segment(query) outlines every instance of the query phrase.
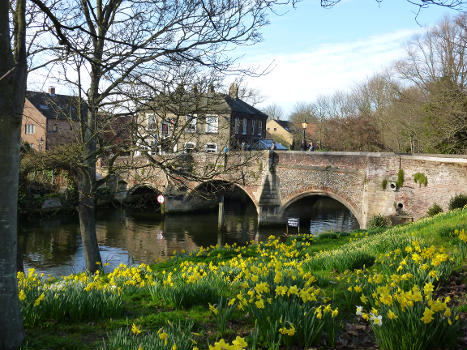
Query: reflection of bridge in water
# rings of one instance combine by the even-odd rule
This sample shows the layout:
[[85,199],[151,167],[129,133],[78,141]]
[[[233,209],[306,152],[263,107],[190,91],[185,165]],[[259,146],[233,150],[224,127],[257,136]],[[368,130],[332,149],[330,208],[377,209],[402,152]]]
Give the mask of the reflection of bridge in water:
[[[283,223],[286,210],[294,203],[308,196],[323,196],[330,197],[340,202],[352,212],[361,227],[365,228],[370,218],[379,214],[397,219],[417,220],[425,215],[429,207],[436,203],[446,210],[451,197],[459,193],[467,193],[467,156],[423,155],[413,155],[389,153],[329,152],[282,152],[264,151],[258,153],[258,157],[252,164],[241,169],[243,182],[234,184],[249,197],[256,209],[260,225]],[[142,185],[152,187],[166,194],[166,212],[186,212],[203,207],[207,202],[190,195],[202,184],[195,182],[189,183],[186,189],[174,193],[173,187],[168,192],[168,183],[162,172],[154,171],[155,176],[149,181],[142,183],[138,181],[141,177],[136,171],[125,174],[122,178],[131,189]],[[212,154],[192,154],[196,161],[207,165]],[[429,180],[426,186],[416,183],[413,176],[417,173],[421,173]],[[234,178],[239,178],[238,174],[228,174],[215,180],[229,182]],[[400,169],[404,174],[403,185],[399,187],[396,183]],[[383,188],[383,182],[387,182],[388,186]]]

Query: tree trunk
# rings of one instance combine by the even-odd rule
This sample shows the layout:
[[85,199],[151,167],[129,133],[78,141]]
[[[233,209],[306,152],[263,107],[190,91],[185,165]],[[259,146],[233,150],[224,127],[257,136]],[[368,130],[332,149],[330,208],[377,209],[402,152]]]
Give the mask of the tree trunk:
[[[17,205],[19,166],[19,150],[21,126],[21,119],[15,120],[3,112],[0,116],[0,122],[2,126],[0,130],[0,170],[0,284],[0,349],[18,349],[24,338],[23,324],[19,304],[16,272],[17,252]],[[3,108],[3,103],[0,103],[0,112]]]
[[79,202],[78,209],[80,225],[80,230],[85,260],[86,264],[86,269],[93,274],[99,267],[101,260],[96,233],[95,206],[95,166],[89,166],[80,172],[78,180],[79,198]]
[[17,212],[20,147],[21,123],[24,104],[26,81],[25,28],[25,0],[18,0],[14,21],[15,25],[15,58],[12,54],[9,31],[9,1],[0,1],[0,72],[0,204],[0,349],[16,349],[20,347],[24,338],[24,331],[18,296],[18,287],[16,274],[17,246]]

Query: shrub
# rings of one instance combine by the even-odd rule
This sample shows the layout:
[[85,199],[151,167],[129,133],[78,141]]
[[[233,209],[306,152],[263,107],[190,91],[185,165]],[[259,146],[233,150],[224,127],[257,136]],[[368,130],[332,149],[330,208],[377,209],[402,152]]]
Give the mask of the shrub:
[[369,229],[371,230],[377,228],[384,228],[389,226],[391,224],[390,223],[389,219],[379,214],[380,215],[376,215],[371,218],[368,224]]
[[386,180],[385,178],[382,182],[382,189],[385,190],[386,190],[388,182],[387,178]]
[[430,217],[442,212],[443,212],[442,208],[437,204],[435,203],[428,209],[427,213],[428,217],[429,215]]
[[463,194],[459,194],[453,197],[452,197],[449,203],[449,210],[453,210],[459,208],[463,208],[466,204],[467,206],[467,195]]
[[415,173],[413,177],[415,182],[419,184],[419,186],[420,188],[422,184],[426,187],[428,182],[427,177],[422,173],[419,172]]
[[404,173],[403,169],[399,169],[398,173],[398,177],[396,183],[396,188],[398,189],[402,187],[404,183]]

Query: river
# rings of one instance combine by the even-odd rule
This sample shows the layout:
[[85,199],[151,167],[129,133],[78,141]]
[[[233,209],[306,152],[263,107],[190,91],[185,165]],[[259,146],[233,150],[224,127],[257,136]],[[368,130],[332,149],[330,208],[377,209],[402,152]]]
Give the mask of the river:
[[[101,210],[97,212],[96,230],[102,258],[106,271],[110,271],[121,263],[129,265],[143,263],[152,263],[156,260],[164,259],[178,252],[192,252],[203,246],[235,242],[241,244],[251,240],[262,240],[273,234],[283,234],[286,230],[285,225],[258,229],[256,211],[252,203],[244,202],[227,198],[225,204],[225,232],[220,236],[217,229],[217,212],[162,216],[148,210],[136,212],[123,209]],[[38,271],[56,276],[82,271],[85,265],[77,217],[57,217],[50,219],[44,219],[20,224],[19,237],[19,245],[22,253],[25,269],[33,267]],[[337,201],[327,197],[308,197],[297,202],[286,211],[286,216],[300,218],[300,232],[316,234],[327,231],[350,231],[359,227],[357,221],[350,211]],[[289,233],[296,233],[298,228],[289,228]]]

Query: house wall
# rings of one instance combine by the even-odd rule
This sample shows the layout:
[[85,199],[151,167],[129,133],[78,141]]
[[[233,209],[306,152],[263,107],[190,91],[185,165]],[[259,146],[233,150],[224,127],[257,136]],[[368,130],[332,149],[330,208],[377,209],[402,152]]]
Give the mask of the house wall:
[[[69,120],[53,119],[49,119],[47,122],[47,149],[49,150],[59,145],[67,144],[75,142],[79,131],[79,123],[74,121]],[[56,128],[53,127],[56,126]]]
[[266,125],[266,129],[267,133],[269,133],[271,137],[272,138],[281,143],[285,141],[285,142],[284,146],[289,147],[293,144],[293,134],[290,132],[286,130],[274,120],[269,120]]
[[[266,134],[266,118],[260,118],[250,115],[242,114],[233,112],[230,123],[230,127],[232,132],[231,141],[231,146],[235,148],[240,146],[243,142],[248,145],[252,145],[256,143],[260,138],[265,138]],[[247,129],[245,135],[243,132],[243,121],[245,118],[247,121]],[[239,127],[238,132],[236,132],[235,123],[236,118],[239,120]],[[262,121],[261,133],[258,132],[259,121]],[[253,123],[255,123],[255,131],[253,135],[252,130],[253,132],[252,126]]]
[[[217,145],[217,152],[221,152],[226,145],[229,146],[230,134],[230,119],[228,114],[217,114],[213,113],[208,115],[218,116],[218,123],[217,132],[207,132],[207,125],[205,116],[201,115],[197,117],[196,126],[194,131],[189,130],[185,116],[168,115],[163,119],[160,117],[155,116],[155,123],[149,129],[147,114],[143,114],[138,117],[139,130],[140,135],[144,135],[146,144],[151,146],[154,139],[154,135],[157,135],[158,147],[163,147],[164,139],[162,131],[162,123],[168,123],[169,129],[169,134],[167,138],[170,142],[176,142],[176,151],[184,151],[186,143],[194,143],[195,147],[194,151],[199,152],[204,152],[208,143]],[[173,123],[167,122],[173,118]]]
[[195,143],[196,147],[195,150],[202,152],[206,150],[206,145],[209,143],[215,143],[217,146],[217,151],[220,152],[224,149],[224,147],[229,145],[230,133],[230,119],[228,114],[212,114],[218,116],[218,132],[210,133],[206,132],[207,128],[206,120],[201,116],[197,119],[196,132],[188,132],[186,128],[181,134],[178,144],[178,149],[183,151],[186,142],[190,142]]
[[[44,115],[37,109],[34,106],[27,98],[25,101],[22,122],[22,126],[21,137],[22,141],[30,144],[34,149],[39,150],[45,150],[46,140],[46,131],[47,121]],[[35,132],[32,134],[26,134],[26,124],[31,124],[35,126]]]

